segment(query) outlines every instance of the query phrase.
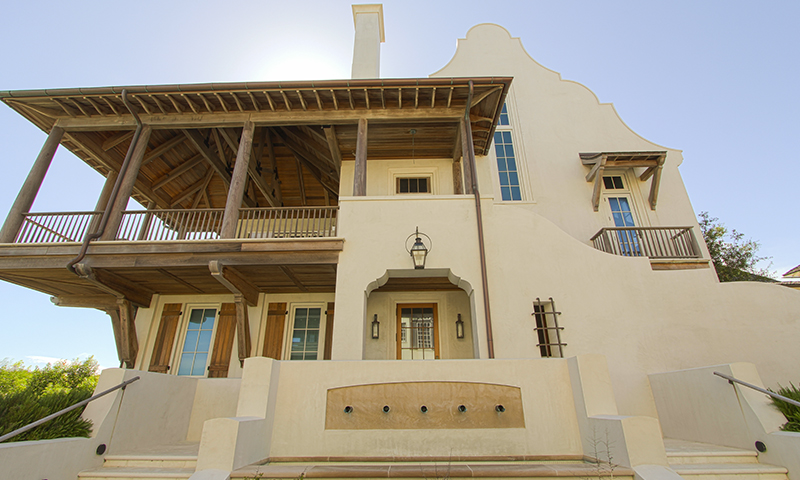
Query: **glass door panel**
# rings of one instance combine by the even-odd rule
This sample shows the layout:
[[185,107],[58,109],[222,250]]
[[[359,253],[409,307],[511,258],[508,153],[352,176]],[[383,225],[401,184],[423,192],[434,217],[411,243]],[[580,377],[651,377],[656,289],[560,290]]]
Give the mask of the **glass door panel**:
[[398,305],[398,326],[397,343],[398,359],[418,360],[423,359],[433,359],[438,358],[438,349],[436,304],[422,304],[420,305]]

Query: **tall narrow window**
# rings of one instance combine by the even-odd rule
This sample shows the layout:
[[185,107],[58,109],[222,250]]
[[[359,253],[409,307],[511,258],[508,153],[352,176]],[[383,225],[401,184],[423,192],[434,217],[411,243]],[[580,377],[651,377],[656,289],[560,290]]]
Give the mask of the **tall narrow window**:
[[216,315],[216,309],[212,308],[198,308],[191,310],[190,316],[182,351],[178,375],[204,376],[206,370]]
[[502,199],[503,201],[516,200],[521,200],[521,192],[515,154],[512,139],[511,131],[496,131],[494,135],[494,140]]
[[322,308],[303,307],[299,307],[294,310],[294,316],[292,333],[291,337],[290,360],[316,360],[318,356],[321,332],[321,318]]

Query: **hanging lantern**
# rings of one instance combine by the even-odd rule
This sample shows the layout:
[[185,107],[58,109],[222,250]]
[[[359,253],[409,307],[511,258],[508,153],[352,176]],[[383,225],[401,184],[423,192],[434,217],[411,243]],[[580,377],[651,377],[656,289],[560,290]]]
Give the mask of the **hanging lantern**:
[[422,240],[422,236],[427,237],[429,246],[431,244],[430,237],[423,233],[420,233],[417,226],[416,232],[408,237],[406,241],[407,246],[409,241],[413,236],[415,239],[413,246],[407,250],[412,258],[415,269],[424,269],[427,255],[430,251],[430,248],[425,245]]
[[378,315],[374,313],[374,318],[371,324],[371,328],[372,338],[375,339],[379,339],[379,326]]

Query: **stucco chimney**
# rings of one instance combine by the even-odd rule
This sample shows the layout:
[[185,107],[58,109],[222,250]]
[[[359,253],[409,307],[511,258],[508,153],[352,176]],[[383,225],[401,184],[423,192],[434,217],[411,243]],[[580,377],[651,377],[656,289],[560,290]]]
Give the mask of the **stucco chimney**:
[[385,42],[384,33],[383,8],[382,4],[367,4],[365,5],[352,5],[355,28],[355,36],[351,78],[355,79],[362,78],[380,78],[380,43]]

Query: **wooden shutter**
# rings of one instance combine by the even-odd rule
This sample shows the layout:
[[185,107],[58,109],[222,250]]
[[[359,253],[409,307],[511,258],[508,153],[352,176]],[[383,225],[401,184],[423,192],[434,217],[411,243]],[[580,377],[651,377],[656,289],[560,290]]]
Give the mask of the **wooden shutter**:
[[262,356],[269,357],[274,359],[281,360],[284,331],[286,320],[286,313],[287,303],[269,303],[263,351]]
[[330,301],[327,305],[326,318],[325,340],[324,347],[324,353],[323,360],[331,360],[332,343],[333,331],[334,307],[334,303]]
[[236,328],[236,307],[234,303],[222,303],[219,315],[211,358],[208,369],[208,378],[223,378],[227,377],[232,351],[233,341]]
[[170,368],[169,362],[175,341],[176,332],[180,319],[182,304],[165,304],[163,309],[149,368],[149,371],[159,373],[167,373]]

